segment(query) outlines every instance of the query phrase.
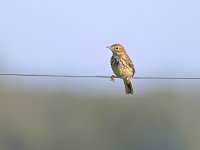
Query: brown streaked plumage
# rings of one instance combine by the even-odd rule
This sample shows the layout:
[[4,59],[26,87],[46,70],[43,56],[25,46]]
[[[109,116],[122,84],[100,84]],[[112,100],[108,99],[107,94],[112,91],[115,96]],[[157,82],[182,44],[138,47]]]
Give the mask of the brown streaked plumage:
[[110,46],[106,46],[112,51],[113,54],[110,61],[112,70],[113,70],[114,74],[118,77],[122,78],[124,82],[126,94],[132,94],[134,93],[131,82],[131,78],[133,77],[135,73],[135,69],[133,64],[131,60],[126,52],[126,51],[122,45],[120,44],[114,44]]

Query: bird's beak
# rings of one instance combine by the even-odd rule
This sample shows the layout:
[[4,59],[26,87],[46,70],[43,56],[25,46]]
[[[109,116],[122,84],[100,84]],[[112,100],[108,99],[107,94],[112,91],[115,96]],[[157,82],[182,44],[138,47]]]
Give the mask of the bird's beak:
[[111,50],[112,53],[113,51],[112,49],[111,46],[105,46],[110,50]]
[[110,49],[110,46],[106,46],[106,48]]
[[113,50],[112,46],[105,46],[113,53],[114,50]]

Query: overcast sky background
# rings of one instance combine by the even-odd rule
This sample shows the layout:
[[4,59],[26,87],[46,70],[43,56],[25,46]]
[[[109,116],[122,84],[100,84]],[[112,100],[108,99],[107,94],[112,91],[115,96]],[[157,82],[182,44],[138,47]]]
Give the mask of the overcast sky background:
[[[154,0],[120,0],[83,0],[16,0],[0,0],[0,49],[1,53],[0,60],[2,69],[1,73],[53,74],[86,75],[113,75],[112,71],[110,67],[110,62],[111,52],[105,47],[114,43],[122,43],[131,57],[136,69],[136,76],[173,76],[196,77],[200,76],[200,0],[170,0],[166,1]],[[81,82],[82,87],[114,87],[107,79],[88,79]],[[80,78],[75,80],[70,79],[70,83],[75,83],[74,88],[80,83]],[[136,86],[147,85],[146,81],[136,81]],[[38,79],[23,79],[29,84],[34,82]],[[117,87],[123,88],[122,83],[117,81]]]

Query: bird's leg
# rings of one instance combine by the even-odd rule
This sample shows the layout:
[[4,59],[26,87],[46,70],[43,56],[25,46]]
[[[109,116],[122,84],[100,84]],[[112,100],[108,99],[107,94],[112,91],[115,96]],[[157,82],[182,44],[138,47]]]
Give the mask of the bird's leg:
[[117,77],[113,75],[111,77],[111,81],[115,82],[114,81],[114,79]]

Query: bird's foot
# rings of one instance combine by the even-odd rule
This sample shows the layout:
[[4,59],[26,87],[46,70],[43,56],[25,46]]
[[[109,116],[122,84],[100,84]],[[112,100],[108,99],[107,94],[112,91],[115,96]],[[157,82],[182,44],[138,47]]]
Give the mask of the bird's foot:
[[111,81],[113,81],[114,83],[114,81],[116,77],[117,76],[112,75],[111,77]]

